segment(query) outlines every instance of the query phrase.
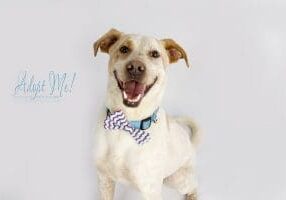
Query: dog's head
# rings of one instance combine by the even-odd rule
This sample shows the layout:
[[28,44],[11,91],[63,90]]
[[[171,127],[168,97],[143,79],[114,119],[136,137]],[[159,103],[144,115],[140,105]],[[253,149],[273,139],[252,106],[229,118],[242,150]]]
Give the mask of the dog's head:
[[188,67],[189,65],[187,55],[183,48],[171,39],[166,39],[158,40],[152,37],[129,34],[125,34],[115,29],[111,29],[94,43],[94,55],[96,56],[99,48],[102,52],[110,54],[109,67],[109,93],[112,94],[115,102],[119,100],[124,105],[128,107],[136,107],[144,103],[150,103],[161,97],[162,91],[164,88],[166,66],[171,63],[175,63],[180,59],[184,59]]

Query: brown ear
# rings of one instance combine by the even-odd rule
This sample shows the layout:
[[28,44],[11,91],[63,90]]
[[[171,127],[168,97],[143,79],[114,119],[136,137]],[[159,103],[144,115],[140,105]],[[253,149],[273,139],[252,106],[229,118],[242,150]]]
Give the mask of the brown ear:
[[122,35],[123,33],[115,29],[111,29],[96,41],[93,46],[94,50],[94,57],[95,55],[96,57],[99,47],[101,51],[105,53],[108,53],[111,46],[117,42]]
[[161,41],[167,52],[169,58],[169,62],[172,63],[174,63],[178,61],[178,60],[183,58],[184,59],[187,66],[190,67],[187,55],[184,49],[172,39],[163,39]]

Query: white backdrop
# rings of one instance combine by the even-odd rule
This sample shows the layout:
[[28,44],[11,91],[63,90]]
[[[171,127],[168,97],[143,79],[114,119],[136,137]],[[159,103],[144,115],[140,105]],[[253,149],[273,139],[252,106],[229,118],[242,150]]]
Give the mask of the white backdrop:
[[[98,199],[97,194],[95,171],[92,164],[92,131],[99,108],[102,104],[106,85],[107,65],[108,56],[101,54],[95,59],[92,50],[92,44],[100,35],[113,27],[125,32],[152,35],[158,38],[172,37],[188,51],[193,68],[190,70],[185,67],[183,62],[170,66],[168,85],[163,105],[170,114],[188,114],[199,121],[205,133],[205,139],[198,156],[200,187],[200,196],[202,200],[286,200],[286,161],[285,157],[286,123],[286,53],[285,1],[265,0],[244,0],[238,1],[216,0],[157,1],[145,0],[135,2],[131,0],[112,1],[104,0],[80,1],[54,0],[38,1],[34,0],[16,1],[0,0],[0,7],[0,189],[0,200],[59,200]],[[61,73],[76,74],[73,86],[65,96],[52,100],[48,98],[36,99],[27,98],[15,95],[15,88],[20,75],[24,71],[38,80],[46,79],[50,71]],[[136,191],[124,186],[118,186],[116,192],[116,199],[134,200],[140,198]],[[176,192],[164,188],[164,199],[180,199]]]

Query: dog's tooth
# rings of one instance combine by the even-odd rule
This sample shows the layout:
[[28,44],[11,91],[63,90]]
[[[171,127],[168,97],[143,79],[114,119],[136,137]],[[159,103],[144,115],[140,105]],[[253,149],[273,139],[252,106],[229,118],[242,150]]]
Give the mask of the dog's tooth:
[[136,97],[135,101],[139,101],[142,95],[140,94]]
[[137,95],[135,99],[128,99],[129,102],[134,103],[138,102],[141,98],[142,96],[142,94],[139,94],[138,97]]
[[127,95],[125,91],[123,91],[123,95],[124,99],[127,99]]

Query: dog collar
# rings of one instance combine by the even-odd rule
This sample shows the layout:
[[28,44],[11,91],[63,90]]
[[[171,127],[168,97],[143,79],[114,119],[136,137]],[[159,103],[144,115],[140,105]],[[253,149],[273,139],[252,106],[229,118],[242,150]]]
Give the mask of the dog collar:
[[[145,130],[151,127],[153,121],[154,124],[158,119],[157,116],[157,114],[159,110],[159,108],[157,108],[152,114],[152,115],[144,119],[140,120],[128,121],[131,127],[135,129]],[[107,107],[107,115],[108,117],[111,113],[111,112]]]

